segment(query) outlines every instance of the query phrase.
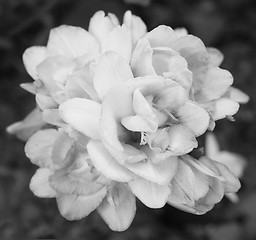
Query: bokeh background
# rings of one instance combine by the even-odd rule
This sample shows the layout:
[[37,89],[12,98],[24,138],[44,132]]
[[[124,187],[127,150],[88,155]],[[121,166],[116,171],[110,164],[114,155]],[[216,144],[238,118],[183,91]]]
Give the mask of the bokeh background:
[[[0,0],[0,239],[83,239],[126,240],[135,239],[206,240],[237,240],[256,239],[256,123],[255,119],[256,91],[256,3],[252,0],[125,0]],[[222,149],[239,153],[246,157],[248,163],[242,182],[243,186],[239,193],[240,200],[239,204],[233,204],[226,198],[210,212],[202,216],[196,216],[179,211],[168,205],[162,209],[156,210],[149,209],[137,201],[138,210],[134,221],[129,229],[122,233],[116,233],[111,231],[95,212],[88,217],[80,221],[70,222],[60,216],[54,199],[40,199],[34,196],[29,189],[29,182],[36,169],[24,155],[24,143],[7,134],[5,128],[10,124],[23,118],[35,105],[34,97],[20,88],[18,84],[32,80],[24,69],[21,57],[24,50],[33,45],[45,45],[51,28],[63,24],[75,25],[87,28],[89,20],[96,10],[100,10],[115,13],[121,20],[124,12],[129,9],[144,19],[149,31],[161,23],[174,27],[186,27],[190,33],[200,37],[207,46],[217,47],[224,53],[225,57],[222,67],[230,70],[235,79],[234,86],[239,88],[250,96],[250,102],[242,106],[235,117],[237,121],[233,122],[226,120],[218,121],[215,131]]]

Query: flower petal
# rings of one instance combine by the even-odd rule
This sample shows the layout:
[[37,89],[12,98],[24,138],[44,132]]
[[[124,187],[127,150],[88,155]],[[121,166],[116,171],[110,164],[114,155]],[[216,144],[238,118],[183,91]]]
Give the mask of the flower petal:
[[168,151],[170,151],[174,153],[172,154],[177,156],[179,155],[183,155],[190,152],[195,148],[199,145],[198,144],[193,132],[187,128],[179,124],[170,127],[168,133],[169,136],[168,141],[169,145],[168,146]]
[[124,166],[128,168],[128,169],[141,177],[158,184],[165,185],[163,184],[168,184],[174,176],[178,165],[178,161],[176,157],[170,157],[164,160],[163,160],[156,164],[147,159],[139,162],[133,163],[126,163]]
[[116,26],[111,32],[107,34],[102,43],[102,51],[103,53],[107,51],[114,51],[118,53],[121,56],[128,62],[130,62],[132,47],[132,41],[130,32],[128,28],[124,25],[120,26]]
[[152,48],[159,47],[170,47],[172,43],[176,41],[177,39],[177,37],[174,31],[171,27],[163,25],[161,25],[155,28],[144,36],[144,38],[148,40]]
[[153,49],[151,47],[147,39],[141,38],[143,39],[139,39],[133,52],[131,60],[131,66],[135,77],[141,77],[149,75],[156,75],[156,73],[152,64]]
[[230,72],[226,70],[216,67],[212,68],[209,68],[206,74],[206,77],[202,84],[200,89],[194,96],[196,101],[200,103],[208,102],[217,99],[223,95],[228,89],[233,82],[233,78]]
[[36,102],[40,108],[42,110],[56,108],[58,107],[58,104],[53,100],[51,96],[49,96],[39,93],[37,93],[36,96]]
[[51,30],[48,41],[47,46],[47,50],[50,55],[60,55],[72,58],[78,57],[83,55],[87,53],[96,54],[99,52],[99,46],[97,40],[88,32],[82,28],[64,25],[62,25]]
[[74,140],[68,136],[68,134],[63,130],[59,130],[59,133],[57,138],[55,142],[54,143],[52,151],[52,160],[54,164],[58,165],[63,167],[68,162],[70,157],[70,153],[72,152],[74,145]]
[[120,183],[114,183],[110,189],[106,197],[101,204],[97,209],[100,215],[108,225],[113,231],[123,231],[127,229],[130,225],[135,217],[136,209],[136,203],[134,195],[130,191],[128,187],[124,184]]
[[37,69],[36,70],[37,65],[38,65],[45,60],[46,56],[46,48],[44,47],[39,46],[36,46],[26,49],[22,56],[25,67],[30,76],[35,80],[38,80]]
[[218,49],[214,48],[207,48],[207,51],[209,55],[209,63],[212,65],[217,67],[220,66],[223,61],[224,57],[224,56]]
[[33,110],[21,121],[14,123],[7,127],[7,132],[11,134],[15,134],[18,138],[24,141],[27,141],[33,134],[39,130],[44,126],[45,126],[45,123],[42,118],[42,112],[37,108],[36,108]]
[[224,96],[231,99],[231,100],[236,102],[239,103],[244,104],[248,102],[249,100],[249,96],[240,90],[231,86],[230,86],[227,92]]
[[115,15],[108,14],[106,17],[104,11],[97,11],[90,20],[89,27],[89,32],[95,36],[100,42],[103,42],[106,35],[114,29],[119,23],[117,18],[115,18]]
[[[180,107],[175,115],[179,120],[180,124],[181,124],[193,131],[196,137],[202,135],[207,129],[209,125],[209,122],[210,118],[208,113],[202,108],[192,102],[187,102],[182,106]],[[201,122],[200,123],[200,124],[197,123]]]
[[52,159],[52,152],[53,146],[59,134],[57,130],[53,129],[47,129],[43,130],[40,130],[30,137],[25,146],[25,153],[27,157],[31,160],[31,162],[39,166],[39,167],[46,168],[55,169],[56,167],[53,162]]
[[112,180],[118,181],[121,182],[127,182],[133,179],[134,175],[127,169],[116,161],[105,148],[101,142],[97,141],[90,141],[87,146],[87,149],[92,162],[98,171],[103,175]]
[[184,204],[188,206],[193,206],[195,203],[194,195],[195,181],[195,177],[194,173],[190,167],[185,162],[181,161],[179,161],[179,162],[175,177],[173,179],[170,184],[170,187],[171,193],[168,198],[168,203],[172,205],[173,204]]
[[129,79],[133,78],[133,75],[128,63],[119,55],[115,52],[106,52],[100,56],[98,63],[95,68],[94,85],[100,99],[103,99],[104,95],[113,87],[118,83]]
[[68,100],[59,106],[60,114],[64,121],[70,125],[75,129],[85,135],[94,139],[99,139],[100,137],[100,123],[101,105],[97,102],[87,99],[78,98],[75,98]]
[[227,98],[220,98],[212,103],[207,109],[213,120],[217,120],[222,119],[229,116],[232,116],[237,113],[238,109],[239,109],[239,105],[238,103]]
[[142,178],[136,178],[136,179],[128,183],[128,184],[132,191],[135,196],[143,203],[148,207],[151,208],[161,208],[166,204],[168,197],[170,193],[170,189],[168,185],[160,185],[156,183],[154,183]]
[[217,140],[215,135],[212,133],[208,133],[206,134],[205,147],[205,153],[208,158],[209,156],[209,158],[214,160],[218,158],[218,155],[220,151],[220,148]]
[[54,189],[50,186],[49,182],[49,178],[53,173],[52,171],[46,168],[39,168],[33,176],[30,182],[30,189],[37,197],[44,198],[52,198],[56,197],[56,193]]
[[140,17],[133,15],[132,15],[131,11],[126,11],[124,15],[123,20],[124,25],[125,25],[130,29],[132,37],[133,44],[135,44],[139,38],[140,39],[143,35],[145,35],[147,31],[147,28],[145,24]]
[[61,195],[56,198],[57,202],[58,208],[62,216],[68,220],[72,221],[73,220],[79,220],[82,218],[87,216],[99,206],[106,195],[107,191],[106,188],[102,188],[101,190],[94,194],[88,195]]

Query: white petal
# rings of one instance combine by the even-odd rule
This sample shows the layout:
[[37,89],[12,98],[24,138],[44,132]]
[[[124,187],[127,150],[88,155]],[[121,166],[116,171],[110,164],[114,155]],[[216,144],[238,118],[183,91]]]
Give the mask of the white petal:
[[136,203],[134,195],[130,191],[128,187],[125,184],[117,183],[111,187],[106,197],[101,204],[97,209],[99,213],[104,220],[113,231],[123,231],[127,229],[130,225],[135,217],[136,209]]
[[173,152],[173,154],[177,156],[179,155],[183,155],[190,152],[195,148],[198,146],[197,140],[196,140],[193,132],[187,128],[179,124],[177,125],[171,126],[168,132],[169,137],[168,140],[169,145],[168,148],[169,151]]
[[211,158],[214,160],[222,163],[228,167],[235,176],[239,178],[242,177],[244,170],[247,164],[246,159],[242,156],[238,154],[227,151],[221,151],[215,158]]
[[205,153],[208,158],[209,156],[209,158],[214,160],[218,158],[218,155],[220,151],[220,149],[216,136],[212,133],[207,133],[206,136],[205,149]]
[[97,141],[90,141],[87,146],[87,149],[92,162],[98,171],[103,175],[112,180],[113,180],[121,182],[127,182],[133,179],[135,175],[123,166],[118,163],[110,154],[105,148],[101,142]]
[[188,33],[187,29],[185,28],[175,28],[174,31],[177,37],[182,37],[187,35]]
[[30,137],[25,146],[25,153],[27,157],[31,160],[31,162],[39,166],[39,167],[46,168],[54,169],[56,168],[52,160],[52,152],[53,146],[59,134],[57,130],[53,129],[46,129],[44,130],[40,130]]
[[68,136],[68,134],[63,130],[59,130],[59,133],[57,138],[55,142],[54,143],[52,151],[52,160],[54,164],[62,166],[67,165],[65,164],[69,161],[70,155],[71,151],[72,152],[74,145],[74,140]]
[[178,161],[176,157],[170,157],[160,162],[155,164],[151,162],[151,161],[147,159],[136,163],[126,163],[125,165],[128,169],[141,177],[158,184],[168,184],[174,176],[178,165]]
[[177,40],[177,37],[173,29],[170,27],[163,25],[161,25],[156,28],[155,28],[151,31],[145,35],[145,37],[149,42],[152,48],[157,47],[170,47],[173,42]]
[[236,102],[239,103],[245,104],[246,103],[249,101],[249,96],[240,90],[231,86],[228,90],[226,94],[224,96],[228,95],[227,96],[227,97]]
[[27,82],[29,83],[24,83],[20,84],[20,87],[29,92],[29,93],[36,94],[38,91],[37,86],[33,83]]
[[170,184],[171,194],[169,195],[168,202],[170,204],[174,203],[181,204],[185,204],[189,206],[193,206],[195,204],[194,195],[195,181],[195,177],[194,173],[190,167],[184,162],[183,161],[179,161],[179,162],[175,177],[173,179]]
[[47,45],[47,50],[50,55],[60,55],[72,58],[78,57],[83,55],[87,53],[97,54],[99,50],[99,46],[97,40],[92,35],[82,28],[64,25],[63,25],[56,28],[52,29],[50,33],[49,38]]
[[101,190],[94,194],[88,195],[61,195],[56,198],[59,210],[62,216],[68,220],[72,221],[73,220],[79,220],[82,218],[87,216],[99,206],[106,195],[106,188],[102,188]]
[[89,27],[89,32],[93,34],[100,42],[103,42],[107,34],[114,29],[114,27],[118,25],[118,19],[116,22],[116,18],[114,19],[111,17],[112,15],[105,16],[105,13],[102,11],[97,11],[90,20]]
[[41,62],[45,60],[46,56],[46,47],[36,46],[35,47],[31,47],[25,50],[25,51],[22,56],[25,67],[30,76],[35,80],[38,80],[37,70],[36,68]]
[[147,39],[141,38],[143,39],[138,40],[138,43],[137,43],[132,55],[131,64],[132,69],[135,77],[139,77],[150,75],[156,75],[156,73],[152,64],[152,60],[153,50],[150,45]]
[[[213,166],[214,170],[212,170],[212,165],[207,164],[206,166],[204,159],[209,159],[206,157],[202,157],[198,160],[188,155],[184,155],[182,158],[187,164],[191,166],[194,171],[194,168],[204,174],[208,176],[210,176],[218,179],[221,181],[225,180],[224,179],[220,174],[217,169],[216,166]],[[211,166],[211,168],[208,167]],[[207,162],[208,164],[208,161]]]
[[56,126],[66,128],[67,126],[67,125],[63,120],[60,115],[59,110],[60,109],[47,109],[43,111],[43,119],[46,123]]
[[212,67],[214,68],[209,68],[206,74],[206,77],[202,84],[200,89],[195,95],[195,100],[198,102],[202,103],[211,101],[217,99],[223,95],[228,89],[233,82],[233,78],[230,72],[226,70],[218,68],[219,67]]
[[227,98],[220,98],[212,103],[207,109],[213,120],[217,120],[222,119],[229,116],[232,116],[237,113],[237,112],[239,108],[239,104]]
[[140,17],[133,15],[132,15],[131,11],[126,11],[124,15],[123,22],[131,31],[133,43],[135,44],[139,38],[140,39],[143,35],[145,35],[147,31],[147,28],[145,24]]
[[154,101],[156,105],[166,109],[170,111],[177,109],[183,105],[188,98],[185,89],[175,82],[172,82],[168,88],[167,87],[162,90],[155,96]]
[[151,208],[161,208],[166,204],[168,197],[170,193],[170,189],[168,185],[161,185],[154,183],[142,178],[136,178],[136,179],[128,183],[134,195],[143,203],[148,207]]
[[61,117],[62,117],[64,121],[70,125],[75,129],[80,132],[94,139],[99,139],[100,137],[100,123],[101,105],[97,102],[87,99],[78,98],[74,98],[74,99],[67,100],[67,101],[61,104],[59,108]]
[[220,173],[225,180],[224,179],[225,188],[225,192],[229,193],[236,192],[240,189],[241,185],[239,180],[238,179],[230,170],[227,166],[219,162],[217,162],[215,161],[214,163],[218,169]]
[[46,168],[39,168],[33,176],[30,182],[30,189],[37,197],[46,198],[52,198],[56,197],[56,193],[54,189],[50,186],[49,182],[49,178],[53,173],[52,171]]
[[58,107],[58,104],[53,100],[51,96],[48,96],[43,94],[37,93],[36,96],[36,101],[41,110],[56,108]]
[[170,42],[169,47],[170,47],[174,50],[179,52],[183,57],[187,58],[187,57],[192,55],[201,51],[205,51],[206,53],[206,49],[204,43],[198,37],[191,35],[187,35],[177,38],[175,42]]
[[36,108],[32,111],[21,121],[14,123],[7,127],[7,132],[11,134],[15,134],[18,138],[24,141],[27,141],[33,134],[39,130],[44,126],[45,126],[45,123],[42,118],[42,112],[38,109]]
[[130,61],[132,48],[132,41],[130,32],[128,28],[124,25],[122,26],[118,26],[114,28],[111,32],[107,34],[102,43],[102,51],[103,53],[107,51],[114,51],[118,53],[121,56],[128,62]]
[[97,92],[101,100],[109,90],[110,89],[120,82],[133,78],[133,75],[129,65],[118,53],[114,52],[106,52],[106,53],[100,56],[99,61],[96,66],[95,71],[94,82],[94,86]]
[[207,51],[209,55],[209,61],[211,65],[219,67],[217,66],[220,66],[223,61],[224,57],[224,56],[218,49],[214,48],[207,48]]
[[210,116],[209,115],[204,109],[195,104],[191,102],[187,102],[182,106],[180,107],[175,115],[179,120],[180,123],[188,128],[193,131],[196,137],[202,135],[207,129],[209,125]]
[[137,116],[129,116],[122,119],[121,122],[124,127],[131,131],[138,132],[154,132],[157,130],[158,126],[158,119],[155,117],[147,117],[141,116],[135,115]]

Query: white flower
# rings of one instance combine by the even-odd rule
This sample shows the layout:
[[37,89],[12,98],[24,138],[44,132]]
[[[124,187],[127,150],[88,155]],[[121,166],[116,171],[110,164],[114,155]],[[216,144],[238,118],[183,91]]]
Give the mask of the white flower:
[[238,103],[248,101],[247,96],[237,89],[230,87],[233,81],[232,74],[218,67],[222,60],[222,54],[215,49],[207,49],[199,38],[188,34],[185,29],[172,29],[166,26],[160,26],[147,33],[146,26],[140,18],[126,11],[121,25],[115,15],[99,11],[91,19],[88,31],[78,27],[62,26],[52,29],[46,47],[33,47],[26,50],[23,56],[25,67],[35,82],[22,84],[23,88],[34,94],[39,110],[40,121],[34,123],[35,116],[8,128],[10,132],[25,136],[24,129],[30,130],[26,138],[33,134],[26,143],[25,150],[27,157],[39,167],[31,181],[30,188],[37,197],[55,197],[61,214],[69,220],[78,220],[86,216],[96,209],[112,230],[121,231],[127,229],[133,220],[136,211],[135,196],[149,208],[160,208],[168,203],[182,210],[196,214],[202,214],[208,211],[228,193],[235,193],[240,187],[240,182],[225,165],[205,157],[198,160],[190,156],[190,152],[198,146],[197,137],[203,135],[208,128],[213,129],[216,120],[233,115],[238,109]]

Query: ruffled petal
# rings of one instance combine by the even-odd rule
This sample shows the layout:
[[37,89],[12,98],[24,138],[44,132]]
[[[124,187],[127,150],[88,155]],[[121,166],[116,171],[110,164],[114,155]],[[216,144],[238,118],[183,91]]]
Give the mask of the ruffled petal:
[[186,102],[185,104],[178,109],[176,114],[175,115],[179,120],[180,124],[181,124],[193,131],[196,137],[202,135],[207,129],[209,125],[210,116],[209,115],[205,110],[192,102]]
[[220,66],[223,61],[224,57],[224,56],[218,49],[214,48],[207,48],[207,51],[209,55],[209,63],[212,65],[217,67]]
[[106,17],[104,11],[97,11],[90,20],[89,27],[89,32],[95,36],[100,42],[103,42],[105,37],[110,32],[118,25],[119,25],[118,19],[114,16],[116,15],[109,14]]
[[226,70],[218,68],[219,67],[215,67],[213,68],[209,68],[207,72],[206,77],[202,84],[200,89],[194,96],[196,101],[200,103],[209,102],[213,100],[215,100],[222,96],[228,89],[233,82],[233,78],[230,72]]
[[69,162],[71,152],[73,151],[74,145],[74,140],[68,136],[68,134],[63,130],[59,130],[59,133],[57,138],[55,142],[54,143],[52,151],[52,159],[53,163],[62,167],[67,164],[68,160]]
[[217,121],[218,120],[222,119],[229,116],[234,116],[232,115],[236,114],[239,109],[239,105],[238,103],[227,98],[220,98],[212,103],[209,107],[206,108],[211,116],[213,120]]
[[194,173],[190,167],[185,163],[183,161],[179,161],[179,163],[176,174],[172,181],[171,180],[170,187],[171,193],[168,198],[168,202],[170,205],[175,204],[175,205],[180,204],[184,204],[188,206],[193,206],[195,203],[194,195],[195,181],[195,177]]
[[191,130],[179,124],[177,125],[171,126],[168,132],[169,137],[168,138],[168,151],[171,151],[175,156],[183,155],[190,152],[195,148],[199,145],[198,144],[194,134]]
[[151,208],[161,208],[166,204],[168,197],[170,193],[170,189],[168,185],[161,185],[154,183],[142,178],[136,178],[136,179],[128,183],[128,184],[132,191],[135,196],[143,203],[148,207]]
[[110,89],[120,82],[133,78],[133,75],[129,65],[118,53],[114,52],[106,52],[106,53],[100,56],[99,60],[95,69],[94,84],[94,86],[99,96],[101,100],[109,90]]
[[85,30],[83,28],[64,25],[58,27],[51,30],[50,32],[49,39],[47,45],[47,50],[50,55],[59,55],[68,57],[73,58],[81,56],[88,53],[93,54],[97,54],[99,51],[99,45],[95,37]]
[[101,190],[94,194],[86,195],[61,195],[56,197],[58,208],[62,216],[68,220],[72,221],[73,220],[79,220],[82,218],[87,216],[99,206],[106,195],[107,191],[106,188],[102,188]]
[[59,127],[67,128],[67,125],[63,120],[60,115],[59,110],[60,109],[47,109],[43,111],[43,119],[46,123]]
[[214,134],[212,133],[208,133],[206,134],[205,147],[205,155],[211,159],[213,159],[214,160],[218,158],[218,155],[220,151],[220,148],[217,140]]
[[49,182],[49,178],[53,173],[52,171],[46,168],[39,168],[33,176],[30,182],[30,189],[37,197],[44,198],[52,198],[56,197],[56,193],[54,189],[50,186]]
[[124,15],[123,20],[124,25],[125,25],[130,29],[132,37],[133,44],[135,44],[137,41],[139,39],[144,35],[146,34],[147,30],[146,24],[144,23],[140,17],[133,15],[132,15],[131,11],[126,11]]
[[36,96],[36,102],[40,108],[42,110],[56,108],[58,107],[58,104],[53,100],[51,96],[48,96],[43,94],[37,93]]
[[123,231],[127,229],[130,225],[135,217],[136,209],[136,203],[135,198],[128,187],[124,184],[120,183],[113,183],[106,197],[101,204],[97,209],[100,215],[108,225],[113,231]]
[[75,98],[66,101],[59,106],[60,114],[60,115],[64,121],[70,125],[75,129],[85,135],[94,139],[99,139],[100,137],[100,124],[101,106],[100,104],[94,101],[87,99]]
[[7,127],[7,132],[11,134],[15,134],[18,138],[24,141],[27,141],[33,134],[39,130],[44,126],[45,126],[45,123],[42,118],[42,112],[37,108],[36,108],[33,110],[21,121],[14,123]]
[[171,27],[163,25],[161,25],[155,28],[144,36],[144,38],[148,40],[152,48],[159,47],[171,47],[173,42],[177,41],[177,37],[174,31]]
[[92,162],[98,171],[103,175],[112,180],[118,181],[121,182],[127,182],[133,179],[134,178],[134,174],[127,169],[116,161],[105,148],[101,142],[97,141],[90,141],[87,146],[87,149]]
[[26,49],[22,56],[25,67],[30,76],[35,80],[39,80],[36,67],[42,62],[45,60],[46,56],[46,48],[44,47],[39,46],[36,46]]
[[154,68],[152,64],[153,49],[151,47],[147,39],[141,38],[143,39],[138,40],[138,43],[137,43],[132,55],[131,62],[131,67],[133,71],[135,77],[141,77],[149,75],[156,75],[155,69]]
[[163,160],[156,164],[147,159],[136,163],[126,163],[124,166],[128,168],[128,169],[141,177],[153,182],[153,183],[162,184],[160,185],[168,184],[174,176],[178,165],[178,161],[176,157],[170,157],[164,160]]
[[226,97],[238,103],[244,104],[248,102],[249,100],[249,96],[240,90],[231,86],[230,86],[228,90],[225,94],[224,97]]
[[121,56],[128,62],[130,62],[132,47],[132,43],[131,34],[128,28],[124,25],[120,26],[116,26],[111,32],[107,34],[102,43],[102,51],[103,53],[107,51],[114,51],[118,53]]
[[52,154],[53,146],[59,134],[57,130],[53,129],[47,129],[43,130],[40,130],[30,137],[25,146],[25,153],[27,157],[31,160],[31,162],[43,168],[56,169],[56,167],[53,162],[52,159]]

